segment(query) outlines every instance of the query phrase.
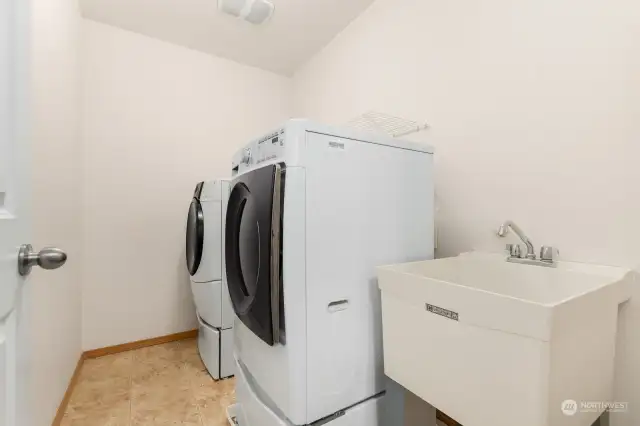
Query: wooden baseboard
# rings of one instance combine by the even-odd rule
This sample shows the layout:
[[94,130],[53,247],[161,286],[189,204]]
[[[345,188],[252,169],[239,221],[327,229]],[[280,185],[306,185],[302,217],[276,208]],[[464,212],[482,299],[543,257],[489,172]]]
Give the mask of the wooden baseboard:
[[67,407],[74,389],[78,381],[83,363],[85,358],[83,352],[80,356],[73,374],[71,378],[67,389],[59,406],[55,417],[52,424],[53,426],[57,426],[61,424],[63,418]]
[[96,349],[84,352],[84,357],[87,359],[96,358],[104,356],[138,349],[146,347],[158,345],[166,343],[188,339],[197,337],[198,330],[191,330],[183,332],[133,342]]
[[198,330],[191,330],[183,332],[118,345],[102,348],[92,350],[82,353],[79,359],[74,372],[64,396],[59,406],[55,417],[51,426],[60,426],[74,389],[78,381],[83,363],[87,359],[91,359],[147,347],[166,343],[194,338],[198,336]]

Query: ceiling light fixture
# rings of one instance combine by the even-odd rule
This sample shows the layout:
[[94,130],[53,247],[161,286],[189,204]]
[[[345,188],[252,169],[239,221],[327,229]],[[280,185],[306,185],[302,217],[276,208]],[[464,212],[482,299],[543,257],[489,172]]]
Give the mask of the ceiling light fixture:
[[268,20],[273,14],[275,7],[271,1],[267,0],[218,0],[218,7],[220,11],[247,21],[256,25],[262,24]]

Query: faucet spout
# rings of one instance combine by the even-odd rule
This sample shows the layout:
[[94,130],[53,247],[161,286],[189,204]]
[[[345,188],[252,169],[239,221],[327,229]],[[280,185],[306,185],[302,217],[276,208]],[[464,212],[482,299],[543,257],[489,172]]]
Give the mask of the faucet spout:
[[507,219],[499,228],[497,234],[501,237],[505,237],[508,233],[510,228],[523,242],[527,248],[526,259],[536,259],[536,255],[534,249],[534,247],[531,241],[524,233],[521,228],[512,221]]

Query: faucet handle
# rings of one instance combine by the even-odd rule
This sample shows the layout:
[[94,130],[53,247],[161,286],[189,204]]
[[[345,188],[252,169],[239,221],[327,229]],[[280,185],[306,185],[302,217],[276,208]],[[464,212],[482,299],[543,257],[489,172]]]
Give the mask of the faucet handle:
[[547,262],[554,262],[558,260],[559,254],[559,250],[551,246],[542,246],[540,252],[540,260]]
[[521,248],[519,244],[506,244],[506,249],[511,257],[520,258],[522,253],[522,252]]

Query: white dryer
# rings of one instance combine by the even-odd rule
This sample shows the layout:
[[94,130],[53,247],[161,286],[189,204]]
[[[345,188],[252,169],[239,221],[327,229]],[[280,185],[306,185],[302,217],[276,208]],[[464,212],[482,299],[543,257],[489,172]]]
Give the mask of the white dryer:
[[433,150],[428,146],[319,125],[305,120],[290,120],[281,128],[250,143],[233,157],[231,186],[227,213],[225,254],[230,295],[237,317],[234,328],[237,404],[234,408],[240,426],[281,426],[323,424],[334,426],[394,426],[403,424],[403,389],[385,377],[383,363],[381,309],[375,266],[433,258],[434,222]]
[[225,215],[229,191],[229,180],[220,180],[198,183],[189,209],[186,233],[186,260],[199,323],[198,346],[201,357],[208,371],[214,379],[226,378],[234,375],[233,346],[232,330],[234,315],[229,298],[225,271],[224,250],[224,229]]

